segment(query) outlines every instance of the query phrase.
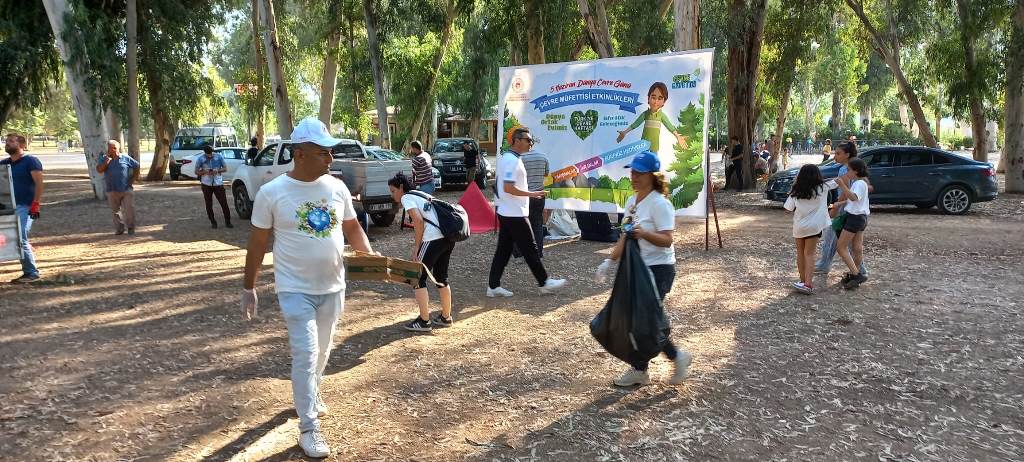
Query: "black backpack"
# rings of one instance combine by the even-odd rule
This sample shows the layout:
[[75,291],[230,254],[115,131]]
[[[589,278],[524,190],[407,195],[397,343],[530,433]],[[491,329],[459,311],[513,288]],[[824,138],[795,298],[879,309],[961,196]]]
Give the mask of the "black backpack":
[[452,242],[460,242],[466,240],[471,235],[468,214],[462,206],[437,199],[427,194],[420,191],[411,191],[409,192],[427,200],[435,210],[438,219],[438,223],[434,223],[425,217],[423,220],[440,230],[444,238]]

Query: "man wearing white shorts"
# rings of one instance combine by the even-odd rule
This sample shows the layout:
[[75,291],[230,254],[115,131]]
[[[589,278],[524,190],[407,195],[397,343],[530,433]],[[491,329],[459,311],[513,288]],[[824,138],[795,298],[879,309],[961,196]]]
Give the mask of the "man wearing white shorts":
[[259,189],[254,202],[251,220],[252,228],[247,249],[242,303],[247,319],[255,315],[257,304],[255,284],[270,237],[274,236],[274,278],[280,307],[287,326],[292,359],[291,379],[294,402],[299,419],[299,445],[309,457],[327,457],[331,450],[320,432],[319,418],[328,412],[319,394],[319,386],[327,361],[335,328],[344,306],[345,281],[343,253],[346,237],[356,251],[372,252],[366,236],[357,220],[350,193],[345,184],[327,173],[333,159],[331,148],[341,141],[330,136],[323,123],[313,118],[307,118],[298,124],[292,134],[293,170],[274,179]]

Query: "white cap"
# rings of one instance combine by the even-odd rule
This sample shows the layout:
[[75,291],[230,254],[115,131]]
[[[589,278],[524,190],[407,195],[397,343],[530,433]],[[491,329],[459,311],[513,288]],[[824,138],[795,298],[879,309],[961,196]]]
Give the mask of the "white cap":
[[324,147],[332,147],[340,143],[340,139],[331,137],[324,123],[314,117],[309,117],[299,122],[292,132],[290,140],[292,144],[305,143],[312,143]]

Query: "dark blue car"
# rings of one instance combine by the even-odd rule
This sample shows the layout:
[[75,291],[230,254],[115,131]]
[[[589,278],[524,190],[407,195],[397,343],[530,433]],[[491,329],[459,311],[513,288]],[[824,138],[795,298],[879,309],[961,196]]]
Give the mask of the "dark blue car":
[[[938,149],[923,147],[895,146],[880,146],[862,150],[859,155],[868,165],[870,176],[869,180],[874,189],[869,198],[871,204],[909,204],[924,208],[936,206],[945,214],[965,214],[974,202],[992,201],[998,194],[998,182],[991,164],[977,161]],[[785,201],[797,172],[798,167],[771,175],[767,181],[766,198],[775,201]],[[820,165],[823,176],[827,179],[837,177],[840,165],[832,161]]]

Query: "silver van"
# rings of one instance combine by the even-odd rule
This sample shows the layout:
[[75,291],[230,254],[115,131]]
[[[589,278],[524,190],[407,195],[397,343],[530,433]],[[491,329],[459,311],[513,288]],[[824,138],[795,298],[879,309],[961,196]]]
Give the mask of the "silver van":
[[188,127],[179,129],[171,145],[169,167],[171,180],[177,180],[182,176],[181,167],[184,160],[190,159],[195,155],[201,153],[204,146],[208,145],[215,148],[224,147],[240,147],[235,129],[225,122],[203,124],[198,127]]

